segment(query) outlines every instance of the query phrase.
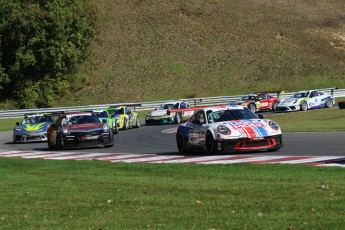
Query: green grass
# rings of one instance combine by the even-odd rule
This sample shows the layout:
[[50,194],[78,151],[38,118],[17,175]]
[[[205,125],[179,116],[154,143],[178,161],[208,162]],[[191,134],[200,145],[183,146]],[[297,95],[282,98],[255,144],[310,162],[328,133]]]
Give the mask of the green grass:
[[19,122],[23,119],[21,118],[11,118],[7,119],[0,119],[0,132],[4,131],[8,131],[13,130],[13,129],[16,125],[16,122]]
[[284,90],[288,92],[312,88],[345,87],[345,59],[344,16],[345,0],[325,1],[271,1],[253,0],[248,3],[236,0],[216,0],[126,1],[98,0],[97,5],[97,36],[92,45],[92,53],[86,63],[80,65],[76,73],[76,82],[72,93],[61,100],[61,105],[78,105],[165,100],[192,97],[202,97],[228,95],[236,95],[265,90]]
[[340,131],[345,131],[345,109],[335,109],[324,109],[310,110],[303,112],[294,112],[278,114],[274,114],[266,117],[265,118],[274,120],[279,124],[284,132],[307,132]]
[[96,161],[60,161],[36,159],[32,160],[24,159],[0,158],[0,204],[0,224],[2,229],[342,229],[345,218],[344,204],[345,200],[345,192],[344,172],[343,168],[293,165],[199,165],[112,163]]

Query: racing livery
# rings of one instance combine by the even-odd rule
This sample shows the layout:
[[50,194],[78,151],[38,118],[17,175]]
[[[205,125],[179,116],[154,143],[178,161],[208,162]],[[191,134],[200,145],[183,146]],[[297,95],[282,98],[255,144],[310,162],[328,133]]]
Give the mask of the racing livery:
[[[145,121],[147,125],[156,124],[170,124],[174,123],[179,124],[184,121],[188,120],[193,114],[195,110],[189,111],[191,110],[182,110],[184,109],[191,108],[190,104],[184,101],[170,101],[160,105],[160,107],[150,112],[148,112],[145,118]],[[180,109],[183,109],[179,112],[175,111]]]
[[305,111],[309,109],[324,108],[331,108],[335,102],[335,98],[334,97],[319,90],[311,90],[307,91],[301,91],[296,93],[290,98],[283,100],[278,104],[277,109],[280,111],[299,111],[297,110]]
[[48,147],[51,149],[75,148],[92,147],[110,147],[114,145],[114,139],[113,135],[112,130],[109,125],[106,121],[100,122],[96,115],[91,112],[73,112],[69,113],[64,113],[60,114],[56,122],[50,125],[48,129]]
[[272,110],[276,110],[280,100],[277,98],[270,95],[266,93],[258,93],[256,94],[251,94],[244,96],[238,101],[231,103],[233,105],[239,105],[244,106],[251,110],[253,113],[257,111]]
[[104,121],[102,120],[106,120],[112,130],[114,134],[117,134],[118,132],[119,127],[120,123],[118,119],[113,115],[113,109],[111,108],[102,108],[104,109],[99,109],[89,110],[92,112],[97,116],[101,123],[102,122]]
[[118,128],[123,130],[127,130],[129,128],[134,128],[132,127],[139,128],[140,126],[140,119],[138,113],[134,112],[129,108],[126,106],[117,106],[115,107],[111,107],[110,106],[109,111],[112,115],[112,116],[116,118],[118,123]]
[[190,120],[179,126],[176,135],[177,148],[180,153],[187,153],[192,149],[204,149],[209,154],[213,154],[221,152],[237,152],[263,150],[272,151],[279,150],[282,146],[282,132],[278,124],[272,120],[260,119],[264,117],[259,114],[259,118],[246,107],[233,105],[221,106],[209,107],[197,110]]
[[47,141],[47,132],[48,126],[54,122],[54,118],[53,115],[49,114],[26,114],[21,122],[17,122],[15,127],[13,131],[13,142],[16,143],[42,141]]

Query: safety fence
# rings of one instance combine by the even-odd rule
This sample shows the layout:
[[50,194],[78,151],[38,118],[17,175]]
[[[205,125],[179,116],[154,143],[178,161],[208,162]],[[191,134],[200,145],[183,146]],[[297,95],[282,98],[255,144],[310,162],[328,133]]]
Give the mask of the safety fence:
[[[160,104],[168,102],[169,100],[164,101],[141,102],[129,103],[105,104],[95,105],[79,106],[67,107],[45,108],[30,109],[16,110],[4,110],[0,111],[0,119],[3,118],[20,117],[25,114],[34,113],[45,113],[58,112],[62,111],[67,112],[81,111],[93,109],[98,109],[103,108],[120,106],[124,105],[127,106],[132,107],[137,111],[141,111],[152,110],[155,108],[159,107]],[[224,96],[214,97],[196,98],[176,99],[178,100],[182,100],[187,102],[193,106],[206,106],[227,104],[238,100],[245,95],[236,95],[234,96]],[[336,98],[345,97],[345,89],[331,88],[325,88],[323,89],[318,89],[325,92],[325,93],[333,95]],[[274,92],[267,92],[271,95],[279,98],[280,99],[285,99],[290,97],[297,92],[289,92],[285,93],[284,91],[276,91]]]

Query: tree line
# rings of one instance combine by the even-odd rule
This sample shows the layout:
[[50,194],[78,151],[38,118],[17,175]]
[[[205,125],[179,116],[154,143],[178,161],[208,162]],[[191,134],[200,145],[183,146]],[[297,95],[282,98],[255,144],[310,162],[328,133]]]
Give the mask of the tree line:
[[49,107],[53,105],[63,95],[69,92],[77,64],[83,62],[89,54],[92,40],[95,33],[94,26],[95,15],[91,6],[86,0],[0,0],[0,102],[8,100],[15,102],[15,107],[22,108]]

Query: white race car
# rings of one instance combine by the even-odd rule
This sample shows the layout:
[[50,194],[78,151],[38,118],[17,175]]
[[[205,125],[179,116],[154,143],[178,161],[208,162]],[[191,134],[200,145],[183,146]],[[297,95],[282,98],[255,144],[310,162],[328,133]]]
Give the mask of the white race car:
[[160,107],[152,111],[147,113],[145,120],[146,125],[155,124],[167,124],[176,123],[178,124],[182,122],[187,120],[193,115],[194,111],[190,111],[174,112],[174,110],[191,108],[190,104],[184,101],[170,101],[160,105]]
[[324,108],[331,108],[335,102],[335,98],[334,97],[319,90],[310,90],[308,91],[301,91],[296,93],[290,98],[283,100],[278,104],[277,109],[277,110],[282,111],[296,111],[300,110],[305,111],[309,109]]
[[203,108],[195,111],[194,115],[186,123],[179,125],[176,136],[177,148],[180,153],[187,153],[192,149],[204,149],[208,154],[212,154],[220,152],[237,152],[263,150],[274,151],[282,148],[282,132],[278,124],[271,120],[263,119],[262,114],[258,117],[247,108],[240,106],[231,105],[227,106],[219,106]]

